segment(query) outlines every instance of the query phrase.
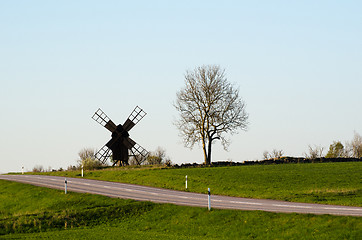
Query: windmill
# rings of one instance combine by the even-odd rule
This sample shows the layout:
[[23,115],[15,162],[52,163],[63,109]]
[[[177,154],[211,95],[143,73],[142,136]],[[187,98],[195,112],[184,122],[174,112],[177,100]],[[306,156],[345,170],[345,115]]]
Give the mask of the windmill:
[[108,158],[112,157],[113,161],[113,166],[118,163],[119,166],[124,165],[128,165],[129,156],[133,156],[139,166],[143,162],[149,153],[129,137],[129,131],[147,114],[140,107],[136,106],[127,119],[123,124],[116,125],[100,108],[96,111],[92,117],[93,119],[111,132],[112,132],[110,141],[109,141],[94,155],[98,160],[104,164]]

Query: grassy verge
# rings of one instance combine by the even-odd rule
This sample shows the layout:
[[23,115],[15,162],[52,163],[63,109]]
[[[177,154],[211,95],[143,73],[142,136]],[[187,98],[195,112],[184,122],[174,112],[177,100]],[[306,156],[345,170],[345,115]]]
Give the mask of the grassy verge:
[[[85,171],[86,178],[120,182],[137,184],[179,190],[185,190],[185,176],[188,175],[188,191],[203,193],[210,187],[213,194],[225,195],[243,197],[272,199],[289,201],[343,205],[358,206],[362,206],[362,183],[361,178],[362,166],[362,162],[345,162],[342,163],[287,164],[271,165],[236,166],[230,167],[208,167],[202,168],[166,169],[158,167],[134,168],[126,167],[92,171]],[[80,177],[80,171],[70,171],[66,172],[61,172],[41,173],[61,176]]]
[[37,239],[41,238],[62,239],[357,239],[362,233],[362,219],[357,217],[349,217],[322,215],[281,214],[253,211],[214,210],[209,212],[204,208],[197,208],[119,199],[114,199],[102,196],[86,194],[72,193],[65,195],[62,191],[0,180],[0,239],[17,239],[22,238]]

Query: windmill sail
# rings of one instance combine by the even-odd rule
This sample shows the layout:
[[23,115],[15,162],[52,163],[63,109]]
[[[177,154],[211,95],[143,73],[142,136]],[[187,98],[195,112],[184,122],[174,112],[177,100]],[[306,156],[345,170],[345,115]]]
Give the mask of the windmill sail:
[[123,125],[124,129],[127,131],[128,131],[134,127],[147,113],[140,108],[141,107],[136,106],[135,108],[130,115]]
[[92,119],[93,119],[104,127],[108,129],[108,130],[112,132],[116,130],[117,127],[103,111],[99,108],[94,114],[92,117]]
[[112,155],[110,148],[109,149],[106,145],[102,147],[95,155],[96,158],[101,162],[103,163],[101,164],[105,164],[106,162]]

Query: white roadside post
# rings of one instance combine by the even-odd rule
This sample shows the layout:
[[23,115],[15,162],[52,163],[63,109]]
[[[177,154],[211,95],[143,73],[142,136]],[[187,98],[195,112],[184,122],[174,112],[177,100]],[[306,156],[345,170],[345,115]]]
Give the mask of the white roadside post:
[[22,174],[24,174],[24,166],[22,166]]
[[208,210],[210,211],[211,210],[211,206],[210,193],[210,188],[208,188]]
[[67,179],[65,179],[65,194],[67,194]]
[[186,180],[185,185],[187,191],[188,186],[187,185],[187,174],[186,176]]
[[83,177],[84,176],[83,171],[83,164],[81,167],[81,176]]

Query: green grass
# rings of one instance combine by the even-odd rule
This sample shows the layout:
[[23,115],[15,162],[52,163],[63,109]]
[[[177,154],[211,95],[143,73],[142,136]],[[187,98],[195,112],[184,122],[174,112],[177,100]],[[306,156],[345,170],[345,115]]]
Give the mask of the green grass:
[[209,212],[206,208],[200,208],[170,205],[110,198],[103,196],[69,192],[66,196],[63,191],[38,187],[19,183],[0,180],[0,239],[37,239],[41,238],[60,239],[210,239],[358,239],[362,234],[362,218],[324,215],[281,214],[253,211],[213,210]]
[[[303,164],[260,165],[246,166],[220,167],[189,168],[177,169],[167,169],[159,167],[148,167],[138,168],[126,167],[92,171],[85,171],[86,178],[120,182],[137,184],[179,190],[185,190],[185,176],[188,175],[188,191],[203,193],[207,193],[207,188],[211,188],[212,194],[226,195],[230,196],[271,199],[300,202],[331,204],[357,206],[362,206],[362,180],[361,176],[362,168],[362,162],[347,162],[343,163],[325,163]],[[62,176],[80,177],[80,171],[70,171],[68,172],[61,172],[41,173]]]

